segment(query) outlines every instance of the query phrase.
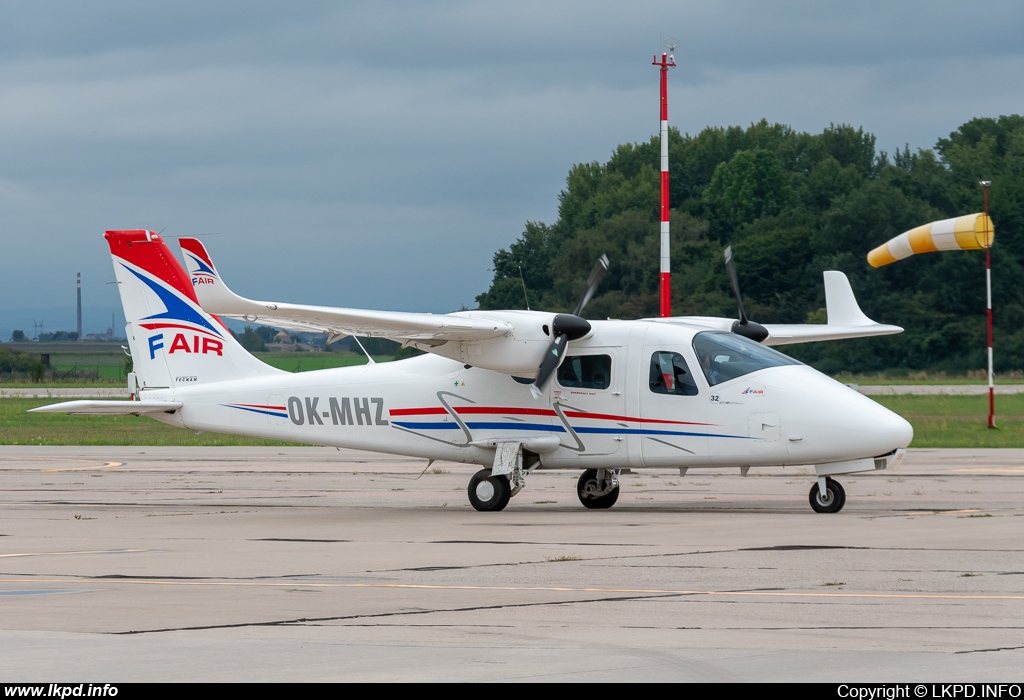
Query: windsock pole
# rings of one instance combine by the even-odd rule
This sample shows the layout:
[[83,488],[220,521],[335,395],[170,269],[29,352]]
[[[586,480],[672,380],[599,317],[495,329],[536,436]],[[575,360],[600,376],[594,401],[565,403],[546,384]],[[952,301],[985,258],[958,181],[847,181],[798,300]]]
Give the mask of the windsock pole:
[[661,96],[660,119],[660,151],[661,157],[660,206],[660,317],[671,317],[670,264],[670,215],[669,192],[669,154],[667,80],[667,72],[670,67],[675,67],[674,52],[675,44],[670,42],[668,53],[662,52],[660,63],[655,55],[651,64],[660,67],[661,77],[660,84]]
[[[990,245],[986,249],[986,277],[987,299],[987,335],[988,345],[987,349],[988,361],[989,414],[988,419],[988,428],[996,428],[994,417],[994,389],[993,356],[992,304],[991,265]],[[984,194],[984,204],[986,219],[986,235],[988,230],[990,219],[988,215],[988,188],[992,181],[981,181]]]

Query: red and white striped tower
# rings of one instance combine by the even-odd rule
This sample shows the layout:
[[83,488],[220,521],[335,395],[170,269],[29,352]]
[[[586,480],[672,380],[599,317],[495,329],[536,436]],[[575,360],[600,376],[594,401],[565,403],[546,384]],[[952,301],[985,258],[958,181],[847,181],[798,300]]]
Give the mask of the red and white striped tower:
[[[986,273],[987,305],[988,373],[989,405],[988,428],[996,428],[994,417],[994,386],[993,361],[992,301],[991,268],[991,257],[990,253],[991,245],[985,247],[986,255]],[[980,182],[983,188],[984,196],[984,206],[986,218],[986,240],[990,240],[988,236],[990,221],[988,209],[988,191],[991,181],[985,180]]]
[[661,154],[660,235],[660,316],[665,317],[671,316],[670,267],[670,215],[669,192],[669,155],[667,77],[668,69],[676,66],[674,55],[675,41],[669,40],[667,53],[663,52],[659,63],[657,56],[653,58],[652,65],[659,66],[661,71],[660,150]]

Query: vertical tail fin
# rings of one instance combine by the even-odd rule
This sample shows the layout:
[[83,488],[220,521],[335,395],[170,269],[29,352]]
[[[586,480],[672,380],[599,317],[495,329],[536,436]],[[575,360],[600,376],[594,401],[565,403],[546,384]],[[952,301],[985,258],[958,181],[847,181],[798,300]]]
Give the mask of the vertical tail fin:
[[241,347],[219,318],[206,313],[198,303],[190,278],[159,235],[147,230],[106,231],[127,324],[126,329],[140,386],[144,389],[190,385],[276,374],[280,371],[261,362]]

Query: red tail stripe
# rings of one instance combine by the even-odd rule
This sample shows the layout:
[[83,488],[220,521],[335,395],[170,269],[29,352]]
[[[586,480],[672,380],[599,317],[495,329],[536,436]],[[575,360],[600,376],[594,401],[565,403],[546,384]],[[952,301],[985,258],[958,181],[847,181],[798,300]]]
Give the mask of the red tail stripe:
[[154,330],[168,328],[176,328],[205,334],[213,338],[220,338],[215,334],[211,333],[207,330],[190,326],[180,324],[168,323],[146,323],[138,325],[148,330]]
[[112,255],[130,263],[169,285],[194,303],[198,304],[190,278],[159,235],[150,231],[141,230],[113,230],[104,232]]

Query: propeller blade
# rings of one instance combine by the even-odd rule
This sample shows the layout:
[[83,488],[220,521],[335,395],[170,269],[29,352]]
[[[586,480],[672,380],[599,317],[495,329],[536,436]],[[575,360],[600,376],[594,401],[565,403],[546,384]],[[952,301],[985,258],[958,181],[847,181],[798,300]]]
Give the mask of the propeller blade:
[[552,321],[551,332],[553,339],[546,352],[538,370],[537,376],[531,387],[531,393],[535,399],[540,398],[543,390],[561,361],[569,341],[579,339],[587,335],[591,330],[591,325],[579,315],[595,293],[610,264],[607,255],[602,254],[595,265],[587,281],[587,287],[572,314],[557,314]]
[[736,268],[730,245],[724,252],[726,265],[732,289],[738,303],[739,319],[732,326],[732,332],[758,342],[765,340],[770,334],[762,325],[748,320],[746,314],[739,288]]
[[568,336],[563,334],[555,337],[544,356],[538,371],[535,381],[531,386],[531,393],[535,399],[540,397],[542,392],[561,360],[569,340]]
[[603,254],[596,263],[587,281],[587,287],[583,296],[578,303],[573,312],[573,316],[579,316],[585,306],[591,299],[608,269],[610,264],[607,255]]
[[732,252],[731,245],[724,250],[725,261],[730,282],[733,292],[738,304],[740,324],[747,324],[748,320],[746,316],[739,288],[737,274]]

